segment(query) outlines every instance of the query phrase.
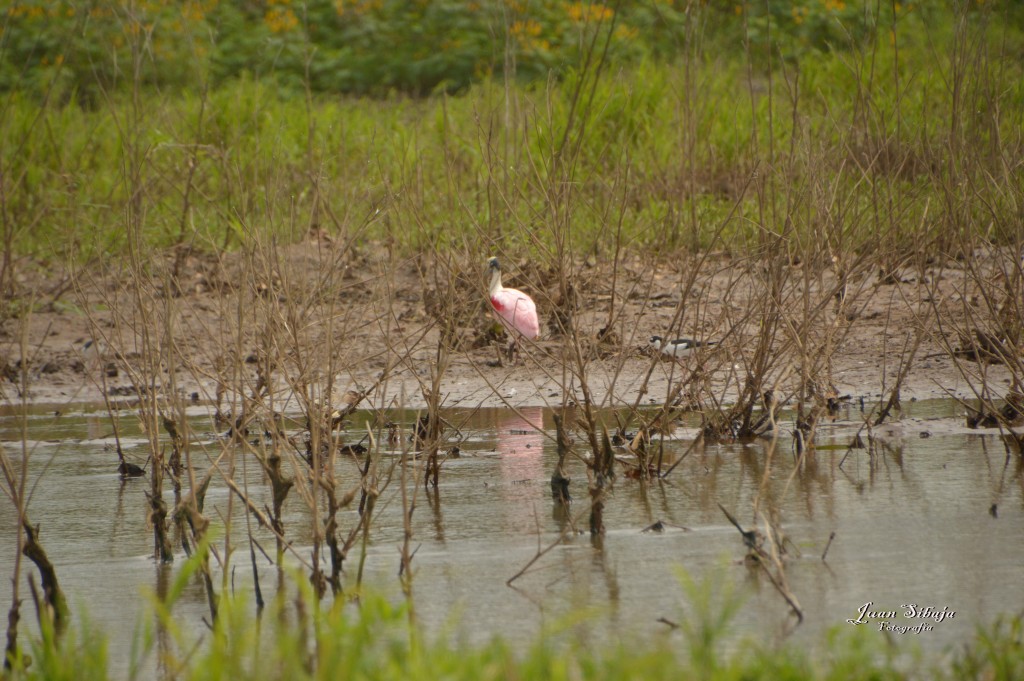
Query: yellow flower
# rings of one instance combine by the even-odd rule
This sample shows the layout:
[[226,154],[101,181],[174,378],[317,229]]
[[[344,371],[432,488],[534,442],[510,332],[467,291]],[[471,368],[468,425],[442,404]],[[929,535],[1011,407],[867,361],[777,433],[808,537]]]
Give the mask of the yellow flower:
[[629,26],[621,23],[615,30],[615,35],[618,39],[625,40],[634,40],[639,34],[639,30],[635,27]]
[[339,16],[343,15],[349,10],[358,15],[361,15],[374,10],[380,10],[383,6],[383,0],[349,0],[346,4],[345,0],[334,0],[334,4],[336,12]]
[[264,19],[265,24],[269,27],[272,32],[277,33],[287,32],[295,28],[298,24],[298,19],[290,8],[281,9],[277,7],[273,7],[266,12]]
[[567,6],[566,10],[570,18],[576,22],[600,22],[611,19],[614,14],[614,10],[603,5],[583,2],[576,2]]
[[181,9],[181,14],[184,19],[195,22],[201,21],[205,18],[206,10],[201,3],[189,1],[182,4]]
[[537,21],[531,20],[522,21],[517,19],[512,25],[510,29],[511,34],[517,36],[537,36],[541,33],[542,27]]

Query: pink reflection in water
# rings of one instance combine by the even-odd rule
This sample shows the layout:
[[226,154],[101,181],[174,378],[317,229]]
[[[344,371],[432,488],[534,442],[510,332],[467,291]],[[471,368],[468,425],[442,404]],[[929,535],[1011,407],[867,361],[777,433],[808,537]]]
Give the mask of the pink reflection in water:
[[543,410],[539,407],[527,407],[517,410],[502,410],[496,418],[495,425],[497,437],[496,449],[500,456],[500,468],[502,477],[505,482],[520,482],[544,477],[543,458]]

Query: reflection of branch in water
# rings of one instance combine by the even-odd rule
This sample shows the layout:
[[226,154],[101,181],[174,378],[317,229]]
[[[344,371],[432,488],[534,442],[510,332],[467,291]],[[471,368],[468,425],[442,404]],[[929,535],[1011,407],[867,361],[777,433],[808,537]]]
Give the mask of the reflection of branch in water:
[[[765,520],[766,530],[763,534],[756,530],[745,530],[725,507],[719,502],[719,507],[729,520],[739,531],[748,550],[747,563],[760,567],[776,589],[789,605],[798,619],[798,623],[802,622],[803,616],[802,610],[795,596],[789,588],[785,576],[784,567],[778,549],[778,543],[775,539],[775,533]],[[770,563],[775,566],[777,575],[773,575],[767,564]],[[766,541],[767,536],[772,541]]]
[[605,498],[605,491],[614,476],[614,458],[607,428],[602,423],[602,432],[601,449],[595,452],[592,465],[587,469],[588,481],[588,491],[591,497],[590,532],[592,537],[602,537],[605,533],[603,514]]
[[119,528],[122,527],[125,521],[124,504],[125,489],[127,484],[127,479],[121,477],[117,495],[117,501],[111,530],[109,539],[108,548],[110,555],[114,555],[114,548],[119,532]]
[[697,444],[703,445],[704,441],[704,435],[702,430],[695,439],[691,443],[687,449],[664,473],[660,475],[660,479],[665,479],[681,462],[687,458],[690,453],[699,445]]
[[[1000,469],[998,478],[995,482],[993,491],[992,502],[989,508],[989,514],[994,518],[998,517],[998,502],[1004,497],[1007,484],[1007,476],[1010,464],[1013,459],[1008,454],[1004,460],[1003,465]],[[987,446],[987,438],[981,436],[978,440],[982,450],[983,458],[986,463],[986,467],[991,478],[993,473]],[[1012,479],[1022,481],[1022,467],[1019,463],[1023,460],[1017,456],[1018,465],[1012,475]]]
[[442,544],[445,540],[445,527],[440,498],[440,492],[439,488],[427,489],[426,497],[428,506],[431,510],[434,523],[434,540]]
[[[530,469],[541,465],[540,449],[544,434],[537,424],[541,423],[542,412],[540,408],[524,409],[521,413],[511,412],[511,418],[499,425],[498,432],[498,451],[503,454],[502,461],[514,461],[523,454],[522,447],[532,450],[536,448],[535,455],[529,459]],[[551,487],[556,509],[560,508],[563,513],[569,508],[570,499],[568,492],[569,479],[566,474],[565,461],[572,449],[563,418],[563,414],[556,413],[554,417],[558,450],[558,462],[551,479]],[[585,513],[594,514],[594,503],[591,508],[582,510],[574,517],[567,515],[557,539],[545,547],[538,545],[536,553],[525,566],[509,579],[506,584],[511,587],[513,582],[530,570],[540,559],[558,545],[568,536],[576,533],[576,525]],[[519,423],[530,428],[509,429],[505,427],[511,423]],[[610,466],[614,460],[611,455],[610,445],[606,443],[608,460],[606,464]],[[522,418],[528,414],[535,417],[536,421],[532,423]],[[595,477],[592,470],[588,469],[588,477]],[[538,528],[538,543],[540,537],[539,522],[535,518]],[[604,436],[608,439],[606,430]]]
[[556,428],[557,452],[558,459],[550,483],[553,500],[558,505],[568,505],[571,501],[569,487],[571,480],[567,477],[566,458],[570,451],[571,445],[560,412],[553,415]]
[[826,562],[827,554],[831,546],[836,535],[836,531],[831,531],[827,544],[822,554],[821,558],[822,562]]
[[582,511],[573,518],[572,522],[565,527],[556,539],[547,546],[543,548],[539,547],[537,552],[527,563],[524,567],[506,581],[506,585],[511,587],[513,582],[528,572],[531,567],[538,562],[541,558],[559,545],[569,534],[574,532],[573,528],[585,513],[589,513],[590,508]]
[[861,433],[865,427],[869,427],[868,423],[866,422],[860,426],[851,441],[839,463],[837,468],[842,469],[846,460],[853,449],[864,449],[865,447],[861,437]]
[[[876,438],[876,442],[880,449],[886,454],[890,454],[892,458],[901,472],[904,472],[903,451],[904,447],[902,443],[898,444],[891,444],[880,438]],[[885,461],[884,456],[882,461]]]

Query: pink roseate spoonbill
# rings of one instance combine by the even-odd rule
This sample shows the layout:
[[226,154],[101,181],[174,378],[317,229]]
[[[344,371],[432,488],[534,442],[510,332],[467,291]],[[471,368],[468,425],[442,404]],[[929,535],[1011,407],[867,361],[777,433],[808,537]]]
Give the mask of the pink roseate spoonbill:
[[507,330],[510,336],[508,352],[509,361],[513,361],[518,335],[532,341],[539,336],[540,330],[538,317],[535,303],[528,295],[516,289],[502,287],[501,268],[497,257],[491,257],[487,264],[490,275],[489,294],[490,303],[495,313]]
[[654,335],[650,337],[649,343],[652,348],[657,351],[661,351],[664,355],[678,359],[690,355],[696,348],[716,345],[718,341],[699,341],[687,338],[682,338],[666,341],[660,336]]

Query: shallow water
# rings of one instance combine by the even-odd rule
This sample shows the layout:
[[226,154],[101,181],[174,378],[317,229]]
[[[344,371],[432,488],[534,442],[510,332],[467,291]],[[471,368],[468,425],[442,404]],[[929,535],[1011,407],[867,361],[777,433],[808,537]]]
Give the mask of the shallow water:
[[[619,475],[605,507],[606,536],[598,542],[571,527],[587,528],[586,474],[580,461],[570,462],[571,492],[576,500],[567,516],[553,504],[548,483],[555,462],[551,413],[540,409],[449,411],[445,418],[460,429],[462,456],[444,461],[437,492],[415,488],[413,586],[417,615],[430,632],[444,631],[461,640],[483,642],[498,634],[521,645],[553,628],[588,644],[682,636],[658,620],[682,621],[693,610],[676,572],[681,568],[699,582],[737,585],[747,597],[735,622],[737,634],[816,645],[830,627],[845,627],[869,601],[871,611],[899,611],[892,624],[931,626],[918,634],[890,635],[897,644],[940,650],[971,635],[976,624],[1024,607],[1024,592],[1017,587],[1024,558],[1020,529],[1024,520],[1024,483],[1019,456],[1009,458],[996,434],[963,429],[955,402],[913,404],[899,423],[876,429],[876,451],[845,450],[861,421],[855,408],[821,429],[818,453],[800,465],[787,438],[778,442],[766,477],[770,442],[698,447],[663,481],[643,483]],[[37,410],[27,418],[32,494],[29,511],[76,615],[83,612],[109,634],[112,675],[126,676],[133,631],[147,614],[147,594],[164,592],[176,568],[163,569],[152,562],[152,533],[146,527],[146,480],[119,481],[109,416],[103,411],[82,405],[55,413]],[[745,547],[717,505],[727,507],[747,528],[757,523],[755,502],[764,513],[774,508],[791,543],[786,577],[806,616],[798,627],[783,600],[764,576],[742,564]],[[398,567],[403,533],[398,473],[377,503],[365,567],[365,582],[399,599]],[[232,583],[237,591],[252,587],[241,505],[216,478],[207,496],[206,513],[221,536],[224,517],[233,513],[237,546]],[[192,457],[198,475],[223,448],[202,408],[194,408]],[[9,585],[13,567],[16,515],[6,498],[0,505],[0,584]],[[202,585],[192,582],[175,611],[180,624],[201,634],[208,613]],[[286,505],[286,531],[308,560],[310,513],[293,492]],[[122,446],[130,459],[142,463],[147,445],[130,410],[122,416]],[[238,456],[238,474],[261,504],[270,500],[266,482],[254,459]],[[20,458],[19,422],[12,414],[1,414],[0,435],[9,456]],[[942,621],[903,618],[904,603],[956,612]],[[336,465],[342,491],[358,480],[357,461],[343,457]],[[509,588],[505,582],[563,533],[567,536]],[[666,461],[673,461],[692,444],[685,436],[665,441]],[[272,592],[276,569],[260,558],[264,596]],[[357,523],[355,503],[339,517],[342,535]],[[346,583],[354,583],[360,549],[355,547],[346,564]],[[265,530],[255,531],[261,545],[273,554],[273,537]],[[417,414],[397,411],[391,417],[409,427]],[[591,616],[567,626],[567,615],[587,609]],[[659,519],[667,526],[663,532],[641,531]],[[820,559],[832,531],[836,534],[825,563]],[[3,589],[0,607],[9,608],[10,589]],[[354,425],[345,440],[360,439]],[[879,620],[863,626],[879,631]],[[23,623],[34,618],[23,608]]]

